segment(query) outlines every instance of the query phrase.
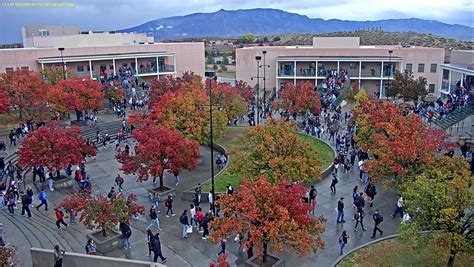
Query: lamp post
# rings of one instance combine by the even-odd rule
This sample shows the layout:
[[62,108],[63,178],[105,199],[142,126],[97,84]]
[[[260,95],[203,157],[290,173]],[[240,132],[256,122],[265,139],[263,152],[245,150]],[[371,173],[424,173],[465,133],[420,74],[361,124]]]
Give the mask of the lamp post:
[[212,84],[213,81],[217,81],[217,77],[216,70],[217,67],[215,63],[213,65],[214,75],[215,76],[209,79],[209,103],[210,125],[210,137],[211,157],[210,155],[211,161],[211,183],[212,205],[212,210],[214,215],[216,214],[215,201],[215,196],[214,167],[214,162],[213,141],[213,111],[212,113],[213,105]]
[[65,81],[66,79],[66,75],[65,64],[63,56],[63,52],[65,49],[66,48],[61,47],[57,49],[60,51],[62,64],[63,73],[63,77]]
[[389,67],[390,67],[387,80],[387,88],[385,93],[387,100],[388,98],[388,93],[390,86],[390,78],[392,70],[391,58],[393,51],[394,50],[390,50],[388,51],[389,55]]
[[267,67],[270,67],[270,65],[266,65],[265,62],[265,58],[267,51],[262,51],[263,57],[263,65],[258,66],[261,67],[263,67],[263,85],[264,89],[263,102],[263,108],[265,113],[266,104],[265,106],[266,98],[266,71],[265,71]]
[[257,64],[257,77],[256,75],[257,83],[257,88],[256,93],[257,97],[256,102],[256,110],[257,108],[256,117],[257,115],[256,121],[256,125],[259,125],[259,99],[260,101],[259,94],[259,81],[260,77],[259,75],[260,61],[262,57],[261,56],[257,56],[255,57]]

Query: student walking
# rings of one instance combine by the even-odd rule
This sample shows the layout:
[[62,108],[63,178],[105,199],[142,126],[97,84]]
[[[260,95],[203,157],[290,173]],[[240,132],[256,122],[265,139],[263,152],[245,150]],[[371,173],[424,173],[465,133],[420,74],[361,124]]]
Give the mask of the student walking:
[[65,253],[65,251],[61,249],[60,249],[59,245],[55,245],[54,248],[54,267],[62,267],[63,265],[63,256]]
[[165,263],[166,261],[166,257],[163,256],[161,249],[161,244],[160,240],[159,233],[156,233],[153,239],[153,244],[154,260],[152,261],[157,262],[159,256],[162,261],[162,263]]
[[311,209],[311,213],[314,214],[314,211],[316,204],[317,191],[314,186],[313,184],[309,192],[309,204]]
[[153,226],[154,226],[159,230],[163,230],[160,227],[160,225],[158,217],[156,210],[156,209],[153,205],[150,209],[149,214],[151,221],[148,227],[147,226],[147,230],[151,228]]
[[218,257],[222,254],[225,254],[226,246],[227,239],[223,238],[221,238],[219,244],[220,242],[220,245],[221,249],[217,255]]
[[154,235],[150,229],[147,229],[147,238],[148,252],[147,256],[151,256],[151,251],[152,253],[153,247]]
[[331,192],[335,194],[336,194],[336,188],[335,186],[338,182],[338,178],[336,177],[336,173],[333,173],[332,175],[332,179],[330,187]]
[[23,195],[22,195],[21,199],[22,203],[22,210],[21,215],[24,216],[25,216],[25,210],[29,219],[30,218],[32,217],[31,215],[30,206],[32,203],[32,197],[27,194]]
[[344,201],[343,203],[344,197],[341,197],[339,201],[338,200],[337,209],[337,223],[343,223],[345,222],[344,217]]
[[90,255],[97,255],[97,250],[95,245],[92,239],[89,239],[87,243],[85,249],[86,247],[86,253]]
[[62,211],[57,208],[54,209],[55,213],[56,221],[56,225],[59,231],[60,228],[61,230],[61,224],[65,226],[67,229],[68,225],[68,224],[65,223],[63,218],[64,216],[64,215],[63,211]]
[[355,221],[356,219],[356,224],[354,230],[355,231],[357,231],[357,226],[360,224],[362,228],[363,232],[364,230],[365,232],[366,228],[364,228],[363,224],[364,212],[362,208],[358,208],[356,214],[354,216]]
[[49,210],[48,209],[48,204],[47,200],[48,198],[44,190],[45,189],[41,189],[40,194],[39,192],[38,198],[41,202],[42,203],[35,207],[38,211],[40,207],[44,205],[45,207],[45,211]]
[[398,195],[398,202],[397,200],[396,208],[393,215],[390,216],[393,218],[395,218],[396,217],[398,213],[400,213],[400,217],[403,218],[403,212],[404,204],[403,197],[400,195]]
[[131,247],[131,245],[129,239],[130,238],[132,234],[131,229],[129,225],[123,221],[121,221],[119,225],[119,228],[122,234],[123,244],[123,248],[126,249],[130,249]]
[[187,234],[188,228],[188,227],[192,227],[189,224],[189,220],[187,214],[187,210],[184,210],[182,214],[179,219],[179,220],[183,227],[182,230],[182,237],[186,239],[188,238],[188,232]]
[[344,254],[343,250],[346,244],[347,244],[348,238],[350,238],[350,237],[347,233],[345,229],[340,236],[338,241],[340,246],[340,255],[342,255]]
[[173,199],[171,195],[168,195],[168,197],[165,201],[165,205],[167,208],[167,210],[165,215],[168,219],[169,217],[169,212],[171,212],[171,216],[175,216],[175,215],[173,211]]
[[383,233],[383,232],[379,227],[379,226],[383,221],[383,216],[379,214],[379,211],[377,210],[376,209],[373,215],[374,224],[374,228],[373,233],[371,237],[372,239],[375,238],[376,232],[379,231],[381,236]]

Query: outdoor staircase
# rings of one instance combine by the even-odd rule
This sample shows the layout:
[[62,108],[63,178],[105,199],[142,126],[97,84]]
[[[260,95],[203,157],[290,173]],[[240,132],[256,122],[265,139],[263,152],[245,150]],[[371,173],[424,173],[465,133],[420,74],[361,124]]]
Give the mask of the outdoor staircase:
[[440,116],[439,113],[433,113],[433,117],[430,124],[438,126],[444,129],[445,129],[463,120],[469,116],[474,114],[474,101],[469,101],[465,106],[458,108],[454,111],[443,117]]

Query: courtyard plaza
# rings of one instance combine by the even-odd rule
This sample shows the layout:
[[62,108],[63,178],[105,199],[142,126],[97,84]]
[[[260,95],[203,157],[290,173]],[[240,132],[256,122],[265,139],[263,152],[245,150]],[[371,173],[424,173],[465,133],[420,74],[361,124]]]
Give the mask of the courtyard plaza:
[[[394,211],[397,198],[393,189],[386,190],[378,184],[373,207],[366,204],[364,209],[366,213],[364,224],[367,230],[354,232],[354,209],[352,205],[352,189],[357,184],[362,192],[366,185],[359,180],[359,172],[356,166],[345,175],[341,168],[338,173],[339,182],[336,186],[336,194],[332,194],[330,190],[331,177],[324,177],[315,184],[318,194],[314,216],[323,215],[327,220],[322,236],[326,243],[324,249],[303,257],[287,252],[278,255],[285,260],[286,266],[330,266],[339,256],[338,238],[343,230],[347,230],[351,237],[345,248],[345,252],[371,241],[371,235],[374,224],[372,218],[373,213],[377,208],[385,218],[381,226],[384,236],[397,233],[401,219],[389,217]],[[202,239],[196,228],[187,240],[181,237],[181,225],[178,218],[184,209],[189,209],[190,202],[181,199],[183,192],[210,179],[210,148],[201,146],[198,168],[191,172],[183,171],[180,175],[180,183],[176,187],[174,176],[166,172],[164,179],[165,186],[176,188],[176,195],[173,209],[177,216],[166,218],[164,214],[165,208],[162,202],[158,216],[162,230],[160,234],[163,254],[167,259],[166,266],[206,266],[217,259],[218,245]],[[4,240],[17,247],[17,257],[21,266],[31,266],[30,246],[51,249],[56,243],[67,251],[85,253],[84,247],[87,241],[86,234],[90,232],[79,222],[63,230],[56,230],[53,207],[57,206],[68,193],[78,189],[75,183],[71,189],[47,190],[51,209],[47,211],[32,209],[33,217],[29,219],[20,215],[18,209],[14,216],[10,216],[5,208],[0,211],[2,215],[0,221],[4,227]],[[120,174],[124,177],[124,193],[137,195],[139,204],[144,205],[146,213],[137,220],[132,219],[131,250],[117,249],[105,254],[105,256],[150,261],[146,239],[146,228],[149,223],[148,211],[151,206],[147,190],[157,187],[150,180],[139,184],[133,176]],[[119,164],[115,158],[114,144],[99,148],[96,159],[87,159],[86,167],[91,179],[93,190],[106,194],[114,184],[114,180],[119,172]],[[227,246],[228,260],[232,266],[243,266],[247,257],[246,253],[238,254],[238,245],[229,240]],[[337,202],[341,197],[345,197],[345,223],[341,224],[336,223],[336,212]],[[46,188],[45,184],[31,184],[31,173],[28,173],[26,181],[35,190],[34,205],[38,203],[37,194],[42,187]],[[112,115],[99,115],[98,128],[101,124],[115,120]],[[452,133],[462,135],[466,130],[459,131],[459,125],[454,125]],[[127,144],[132,147],[135,141],[128,138],[121,146]],[[322,139],[334,147],[335,143],[323,135]],[[351,106],[347,105],[342,108],[342,112],[350,111]],[[207,211],[209,207],[208,203],[202,203],[203,210]],[[472,127],[470,123],[461,122],[462,127]],[[207,198],[204,192],[202,198]],[[237,185],[232,186],[238,190]],[[472,122],[472,117],[467,119]]]

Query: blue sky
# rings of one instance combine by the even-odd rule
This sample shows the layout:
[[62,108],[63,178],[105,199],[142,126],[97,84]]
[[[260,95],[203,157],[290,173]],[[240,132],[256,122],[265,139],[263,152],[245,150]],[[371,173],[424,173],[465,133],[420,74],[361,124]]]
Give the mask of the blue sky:
[[[380,0],[252,0],[116,0],[66,0],[62,1],[32,0],[0,0],[0,43],[20,42],[21,38],[21,26],[33,24],[53,24],[78,25],[84,30],[109,30],[126,28],[138,25],[158,18],[188,14],[198,12],[214,12],[220,9],[274,8],[301,14],[313,18],[355,20],[371,20],[401,18],[417,18],[437,20],[452,24],[459,24],[474,26],[474,5],[472,0],[398,0],[394,1]],[[68,3],[71,5],[64,7],[38,7],[12,6],[8,3],[46,3],[52,3],[57,2]]]

